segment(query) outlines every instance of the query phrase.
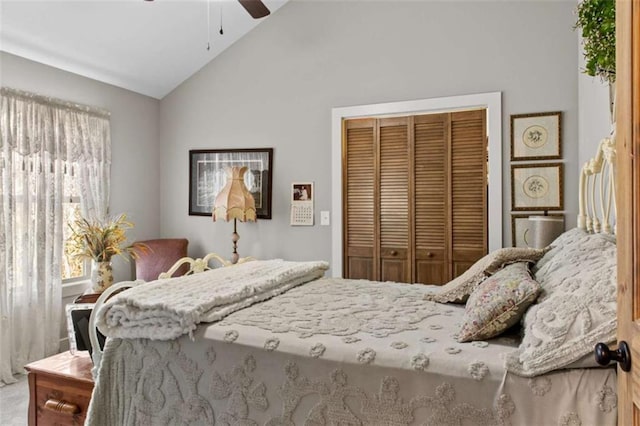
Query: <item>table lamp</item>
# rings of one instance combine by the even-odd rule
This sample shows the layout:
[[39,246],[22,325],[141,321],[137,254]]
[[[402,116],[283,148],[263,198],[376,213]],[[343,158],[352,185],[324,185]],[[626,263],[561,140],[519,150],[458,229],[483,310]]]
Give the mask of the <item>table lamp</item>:
[[234,223],[234,228],[232,236],[233,246],[233,252],[231,260],[231,264],[236,264],[240,258],[237,249],[237,243],[240,237],[237,232],[236,221],[256,221],[256,215],[255,200],[247,188],[244,182],[244,176],[248,168],[245,166],[241,167],[235,166],[225,169],[227,179],[224,187],[216,197],[213,210],[213,221],[221,220],[228,221],[233,219]]
[[531,242],[530,246],[533,248],[544,248],[551,244],[564,230],[564,218],[559,216],[548,216],[529,216],[529,220],[531,233]]

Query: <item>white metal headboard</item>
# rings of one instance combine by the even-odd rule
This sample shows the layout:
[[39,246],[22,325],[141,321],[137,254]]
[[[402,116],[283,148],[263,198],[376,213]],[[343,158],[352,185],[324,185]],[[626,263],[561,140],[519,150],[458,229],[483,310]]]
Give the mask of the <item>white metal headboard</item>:
[[579,184],[579,204],[578,227],[589,232],[615,234],[616,209],[615,190],[615,176],[616,156],[615,137],[611,136],[601,140],[595,157],[591,159],[582,167]]

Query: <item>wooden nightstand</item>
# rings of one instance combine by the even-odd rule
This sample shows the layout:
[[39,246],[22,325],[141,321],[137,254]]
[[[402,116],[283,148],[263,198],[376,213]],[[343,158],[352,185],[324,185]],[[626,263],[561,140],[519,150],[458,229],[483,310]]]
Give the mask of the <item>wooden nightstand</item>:
[[93,365],[87,352],[77,352],[75,356],[68,352],[64,352],[29,364],[24,368],[29,372],[28,377],[30,394],[28,420],[30,426],[41,425],[83,425],[85,419],[94,384],[91,372]]

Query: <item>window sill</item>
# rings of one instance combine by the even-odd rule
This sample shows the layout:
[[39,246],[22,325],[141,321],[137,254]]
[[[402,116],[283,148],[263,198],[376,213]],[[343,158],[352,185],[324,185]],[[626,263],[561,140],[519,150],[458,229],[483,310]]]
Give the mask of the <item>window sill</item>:
[[86,290],[90,288],[91,283],[90,280],[81,280],[67,283],[63,283],[62,288],[62,299],[83,294]]

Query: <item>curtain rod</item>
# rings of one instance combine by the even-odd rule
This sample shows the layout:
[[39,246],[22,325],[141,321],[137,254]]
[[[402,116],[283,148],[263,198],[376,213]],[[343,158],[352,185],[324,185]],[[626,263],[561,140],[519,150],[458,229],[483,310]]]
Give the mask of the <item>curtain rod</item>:
[[99,117],[108,119],[111,115],[109,111],[101,108],[76,103],[33,93],[16,89],[5,87],[0,87],[0,94],[4,96],[18,98],[35,102],[45,105],[64,108],[86,113]]

